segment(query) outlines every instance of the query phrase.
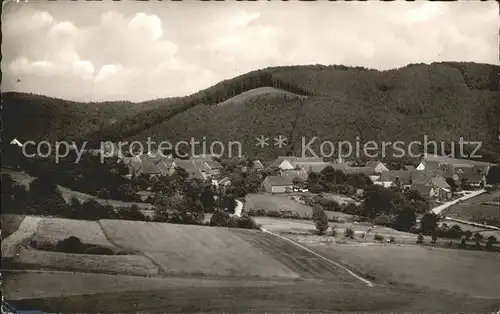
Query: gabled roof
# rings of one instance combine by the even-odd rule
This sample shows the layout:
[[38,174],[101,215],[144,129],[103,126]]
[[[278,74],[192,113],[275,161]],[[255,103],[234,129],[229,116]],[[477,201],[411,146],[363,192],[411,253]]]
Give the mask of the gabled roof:
[[308,163],[300,162],[292,162],[293,167],[298,167],[304,169],[308,174],[312,172],[316,172],[319,173],[324,169],[327,167],[332,165],[331,163],[325,162],[306,162]]
[[411,172],[411,174],[412,184],[417,185],[423,185],[427,183],[431,178],[436,177],[441,177],[444,181],[443,175],[443,171],[439,169],[427,169],[425,170],[419,170]]
[[211,169],[221,169],[223,168],[221,164],[219,162],[215,161],[206,161],[205,164]]
[[317,157],[306,157],[286,156],[280,156],[270,165],[273,166],[277,166],[281,165],[282,162],[286,160],[290,162],[291,163],[295,162],[300,163],[322,163],[324,159]]
[[253,168],[256,169],[264,169],[264,167],[262,163],[261,164],[260,160],[254,160],[253,163]]
[[291,179],[293,183],[293,179],[297,177],[303,181],[307,180],[308,176],[308,174],[305,170],[301,169],[303,170],[292,170],[284,171],[282,172],[282,176],[285,176]]
[[427,197],[429,196],[431,192],[433,187],[431,186],[420,185],[416,185],[411,188],[419,192],[421,196]]
[[428,181],[430,182],[434,185],[442,189],[444,189],[449,190],[450,188],[449,184],[446,182],[444,178],[440,176],[435,176],[437,177],[433,177]]
[[405,170],[389,170],[391,171],[382,172],[378,181],[383,182],[394,182],[399,178],[402,184],[408,184],[408,185],[412,183],[412,172]]
[[231,183],[231,181],[229,177],[225,177],[218,182],[219,185],[223,185],[227,183]]
[[267,180],[273,186],[292,186],[293,184],[292,179],[291,179],[286,176],[269,176],[264,180]]
[[190,160],[174,159],[175,166],[181,168],[182,168],[191,176],[197,178],[204,179],[204,177],[200,170],[196,165],[196,163],[203,163],[203,161],[199,160],[195,162],[194,160]]

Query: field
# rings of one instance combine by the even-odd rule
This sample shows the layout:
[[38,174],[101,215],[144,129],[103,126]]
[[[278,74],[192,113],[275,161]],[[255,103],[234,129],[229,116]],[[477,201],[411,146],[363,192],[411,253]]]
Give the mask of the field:
[[483,223],[483,220],[488,218],[492,219],[496,218],[500,218],[500,206],[494,205],[484,204],[490,202],[497,200],[500,195],[500,191],[497,190],[490,193],[486,193],[451,206],[442,212],[447,216],[463,220],[473,221]]
[[491,298],[500,298],[500,293],[497,289],[500,285],[500,273],[498,272],[500,263],[500,254],[487,252],[478,252],[437,248],[429,248],[412,245],[355,244],[306,243],[307,245],[326,257],[336,260],[355,269],[362,274],[368,274],[374,277],[375,282],[395,284],[402,286],[406,285],[431,290],[443,290],[450,293],[465,294],[472,297]]
[[[290,212],[299,216],[297,218],[307,219],[311,219],[312,215],[312,208],[309,206],[301,204],[298,202],[291,199],[286,195],[253,194],[248,194],[246,197],[245,207],[244,211],[249,209],[256,210],[261,209],[267,212]],[[350,216],[342,213],[325,211],[329,218],[329,219],[336,220],[340,218],[345,218]]]
[[1,221],[2,225],[1,234],[2,239],[6,238],[7,237],[18,229],[20,224],[24,220],[25,216],[21,215],[9,214],[2,214],[1,217]]
[[240,276],[273,277],[298,278],[299,274],[285,266],[238,236],[229,229],[144,222],[109,220],[102,220],[101,223],[108,237],[120,247],[127,249],[141,252],[156,262],[161,267],[163,272],[170,274],[208,275],[223,276]]
[[[22,308],[36,308],[47,312],[86,313],[106,312],[111,313],[137,312],[158,313],[238,313],[258,312],[285,313],[381,312],[475,312],[488,313],[500,308],[500,299],[474,299],[445,294],[400,288],[380,287],[375,288],[357,287],[330,282],[250,280],[243,280],[168,278],[163,279],[120,276],[93,275],[81,274],[36,274],[28,273],[13,276],[6,280],[5,288],[6,296],[12,305]],[[79,291],[78,295],[68,295],[68,291]],[[13,296],[11,302],[9,295]]]
[[[304,241],[315,237],[297,237],[308,247],[334,261],[338,261],[381,285],[368,287],[341,268],[281,238],[260,231],[130,221],[100,220],[106,237],[100,233],[96,222],[46,218],[40,222],[35,238],[52,241],[74,233],[85,241],[103,245],[110,243],[137,252],[141,255],[96,256],[39,251],[23,247],[19,251],[18,266],[26,268],[70,270],[70,272],[39,271],[7,272],[4,276],[4,290],[6,298],[15,306],[35,308],[51,312],[154,312],[246,312],[250,311],[289,312],[382,311],[386,312],[421,311],[427,312],[448,311],[490,312],[500,306],[500,297],[495,289],[500,279],[496,271],[500,262],[500,255],[491,253],[456,251],[436,249],[430,250],[416,246],[344,245]],[[314,228],[310,221],[301,220],[293,221],[263,217],[258,218],[268,229],[286,231],[286,226],[307,231]],[[461,276],[472,269],[477,276]],[[357,231],[371,227],[359,224]]]
[[115,274],[140,275],[146,276],[158,274],[158,269],[150,260],[143,256],[139,255],[99,255],[77,254],[63,253],[37,250],[27,247],[21,247],[19,253],[18,257],[15,261],[18,265],[24,268],[65,270],[66,271],[76,271]]
[[111,248],[115,248],[116,247],[107,240],[98,222],[81,220],[77,220],[57,218],[52,218],[48,219],[43,219],[40,223],[36,235],[32,238],[38,243],[49,243],[54,244],[61,240],[65,239],[71,236],[78,237],[83,243],[88,244]]

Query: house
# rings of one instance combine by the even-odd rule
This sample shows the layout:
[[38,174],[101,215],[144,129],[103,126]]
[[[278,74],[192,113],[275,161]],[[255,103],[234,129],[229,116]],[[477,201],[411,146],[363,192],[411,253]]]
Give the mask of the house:
[[264,167],[260,160],[254,160],[253,163],[253,169],[257,171],[261,171],[264,170]]
[[229,177],[224,177],[224,178],[218,181],[217,182],[216,186],[219,190],[220,189],[225,192],[225,191],[229,185],[230,186],[232,182],[231,181]]
[[294,190],[293,189],[293,184],[292,179],[286,176],[267,176],[263,182],[262,185],[265,191],[269,193],[283,193]]
[[128,168],[130,177],[137,177],[143,175],[149,175],[150,177],[159,176],[166,176],[169,172],[169,166],[170,162],[164,158],[160,156],[156,156],[148,154],[141,154],[131,157],[121,157],[119,161],[126,165]]
[[326,162],[291,162],[294,167],[294,169],[301,169],[305,170],[307,174],[312,173],[312,172],[319,173],[329,166],[334,166],[334,164]]
[[417,186],[413,186],[412,189],[416,190],[421,196],[428,200],[434,199],[436,197],[436,193],[435,189],[431,186],[419,185],[415,185]]
[[382,162],[378,161],[368,161],[365,166],[366,168],[370,168],[371,169],[376,173],[381,173],[385,171],[389,171],[389,170]]
[[390,170],[381,173],[379,179],[373,184],[379,185],[385,187],[390,187],[394,185],[398,185],[402,188],[410,187],[412,184],[412,172],[405,170]]
[[308,163],[306,164],[315,163],[322,163],[323,159],[322,158],[310,157],[306,157],[286,156],[279,156],[270,166],[270,167],[274,167],[272,166],[278,167],[283,170],[294,170],[296,165],[292,165],[292,162],[299,163]]
[[201,170],[206,172],[208,175],[209,176],[213,177],[218,176],[223,168],[221,164],[219,162],[215,161],[206,161],[202,163]]
[[308,173],[303,169],[299,169],[301,170],[293,170],[283,171],[282,170],[281,175],[290,178],[292,181],[296,178],[300,179],[301,182],[305,182],[308,178]]
[[481,172],[479,173],[465,173],[459,176],[460,183],[468,187],[474,188],[478,188],[486,186],[486,176]]
[[[172,174],[171,175],[175,173],[175,169],[180,168],[182,168],[188,173],[189,177],[193,178],[197,178],[203,180],[207,179],[207,177],[197,166],[194,160],[190,159],[189,160],[177,159],[177,158],[173,160],[169,169],[169,174]],[[198,160],[197,163],[203,163],[203,161]]]

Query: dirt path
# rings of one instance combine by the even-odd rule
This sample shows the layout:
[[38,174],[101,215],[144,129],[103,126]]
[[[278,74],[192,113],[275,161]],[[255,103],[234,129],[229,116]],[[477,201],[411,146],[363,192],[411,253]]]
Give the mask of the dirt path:
[[2,254],[2,258],[12,258],[16,257],[20,245],[25,241],[34,236],[37,230],[39,224],[42,218],[33,216],[26,216],[16,231],[4,239],[3,238],[1,246]]

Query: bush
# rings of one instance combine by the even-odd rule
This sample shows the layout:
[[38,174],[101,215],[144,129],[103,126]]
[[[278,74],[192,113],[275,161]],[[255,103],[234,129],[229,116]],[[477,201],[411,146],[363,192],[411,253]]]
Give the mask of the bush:
[[244,216],[239,217],[238,222],[238,228],[249,229],[260,229],[256,222],[250,217],[246,215],[242,215]]
[[377,234],[375,234],[374,239],[378,241],[383,241],[384,239],[385,238],[381,235]]
[[55,246],[55,251],[59,252],[68,253],[82,253],[84,250],[84,246],[80,239],[76,237],[72,236],[70,236],[70,237],[63,240],[58,241],[56,245]]
[[229,224],[230,215],[226,212],[221,210],[216,210],[213,214],[210,220],[210,226],[227,227]]
[[344,233],[345,238],[349,238],[354,239],[354,237],[355,233],[353,229],[349,228],[347,228]]
[[332,237],[336,237],[337,235],[336,227],[334,226],[332,226],[331,229],[331,235]]
[[97,246],[90,246],[86,248],[85,248],[83,252],[84,254],[103,255],[114,255],[114,251],[109,248]]
[[273,210],[271,211],[267,211],[266,216],[276,218],[282,218],[282,216],[281,212]]
[[389,227],[392,227],[394,224],[396,219],[397,218],[393,215],[382,214],[374,218],[373,223],[373,224],[378,225]]
[[391,243],[395,243],[396,241],[394,237],[392,235],[389,239],[390,244]]
[[423,234],[419,234],[417,240],[417,244],[422,244],[424,242],[424,238]]

